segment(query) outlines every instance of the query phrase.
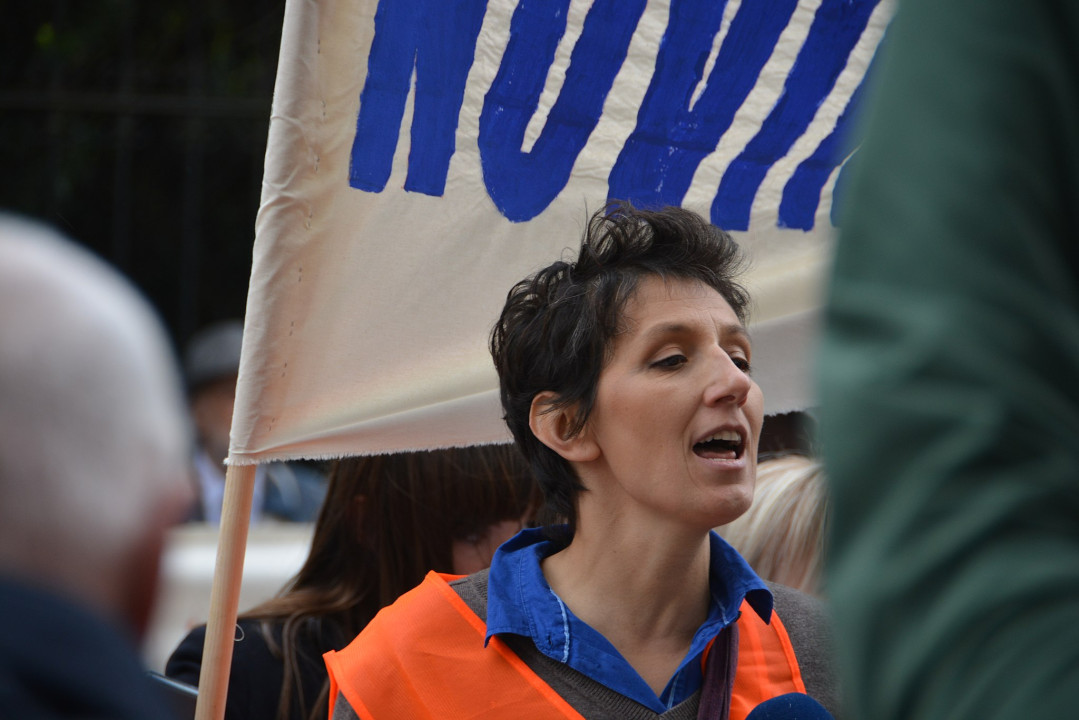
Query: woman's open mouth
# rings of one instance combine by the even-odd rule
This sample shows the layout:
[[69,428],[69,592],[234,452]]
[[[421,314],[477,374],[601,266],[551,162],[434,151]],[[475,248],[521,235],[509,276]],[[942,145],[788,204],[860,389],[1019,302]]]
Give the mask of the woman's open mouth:
[[722,430],[698,442],[693,445],[693,452],[700,457],[707,459],[720,459],[733,460],[740,459],[744,453],[745,445],[743,437],[739,432],[732,430]]

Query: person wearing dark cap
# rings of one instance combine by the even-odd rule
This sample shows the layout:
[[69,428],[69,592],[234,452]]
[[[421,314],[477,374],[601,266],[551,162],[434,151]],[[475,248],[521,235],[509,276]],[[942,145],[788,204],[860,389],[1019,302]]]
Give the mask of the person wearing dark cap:
[[[239,320],[225,320],[204,327],[192,336],[185,347],[183,362],[189,407],[197,444],[193,461],[200,499],[191,520],[220,523],[225,479],[225,462],[229,452],[230,433],[244,326]],[[272,518],[289,521],[312,522],[315,518],[326,491],[326,477],[316,465],[299,462],[276,462],[258,466],[255,477],[251,521]]]

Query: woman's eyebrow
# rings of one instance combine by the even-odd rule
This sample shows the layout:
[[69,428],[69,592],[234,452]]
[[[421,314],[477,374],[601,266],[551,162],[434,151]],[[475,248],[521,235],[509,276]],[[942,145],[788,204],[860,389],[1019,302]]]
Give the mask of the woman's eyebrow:
[[686,334],[693,331],[691,326],[684,323],[676,323],[662,323],[655,326],[651,327],[643,334],[643,338],[647,340],[672,335]]
[[[641,336],[646,341],[674,335],[682,335],[696,332],[698,328],[689,324],[677,322],[662,323],[647,329]],[[752,346],[752,337],[748,329],[738,323],[728,323],[718,326],[721,337],[727,338],[733,336],[737,337]]]
[[748,345],[752,345],[752,335],[746,327],[737,323],[732,323],[721,326],[721,331],[724,336],[730,336],[732,335],[740,338],[745,341]]

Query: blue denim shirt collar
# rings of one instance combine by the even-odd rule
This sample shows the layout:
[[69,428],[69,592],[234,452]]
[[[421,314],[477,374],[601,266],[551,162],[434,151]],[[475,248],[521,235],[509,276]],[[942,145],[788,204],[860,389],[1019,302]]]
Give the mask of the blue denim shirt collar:
[[496,550],[490,569],[488,584],[487,637],[507,633],[530,637],[540,651],[656,712],[662,712],[690,697],[700,686],[703,678],[700,658],[708,643],[727,625],[737,618],[743,598],[766,623],[770,620],[773,603],[771,592],[737,552],[714,532],[710,534],[712,600],[708,616],[696,633],[688,653],[663,692],[658,697],[606,638],[576,617],[548,585],[540,565],[542,559],[554,552],[555,546],[543,537],[541,529],[525,529]]

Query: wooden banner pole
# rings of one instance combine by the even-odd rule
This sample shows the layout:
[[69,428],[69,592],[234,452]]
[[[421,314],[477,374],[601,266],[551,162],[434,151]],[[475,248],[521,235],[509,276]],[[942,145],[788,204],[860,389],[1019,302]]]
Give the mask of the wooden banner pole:
[[207,627],[200,674],[195,720],[222,720],[224,716],[236,621],[250,519],[256,465],[227,466],[225,490]]

